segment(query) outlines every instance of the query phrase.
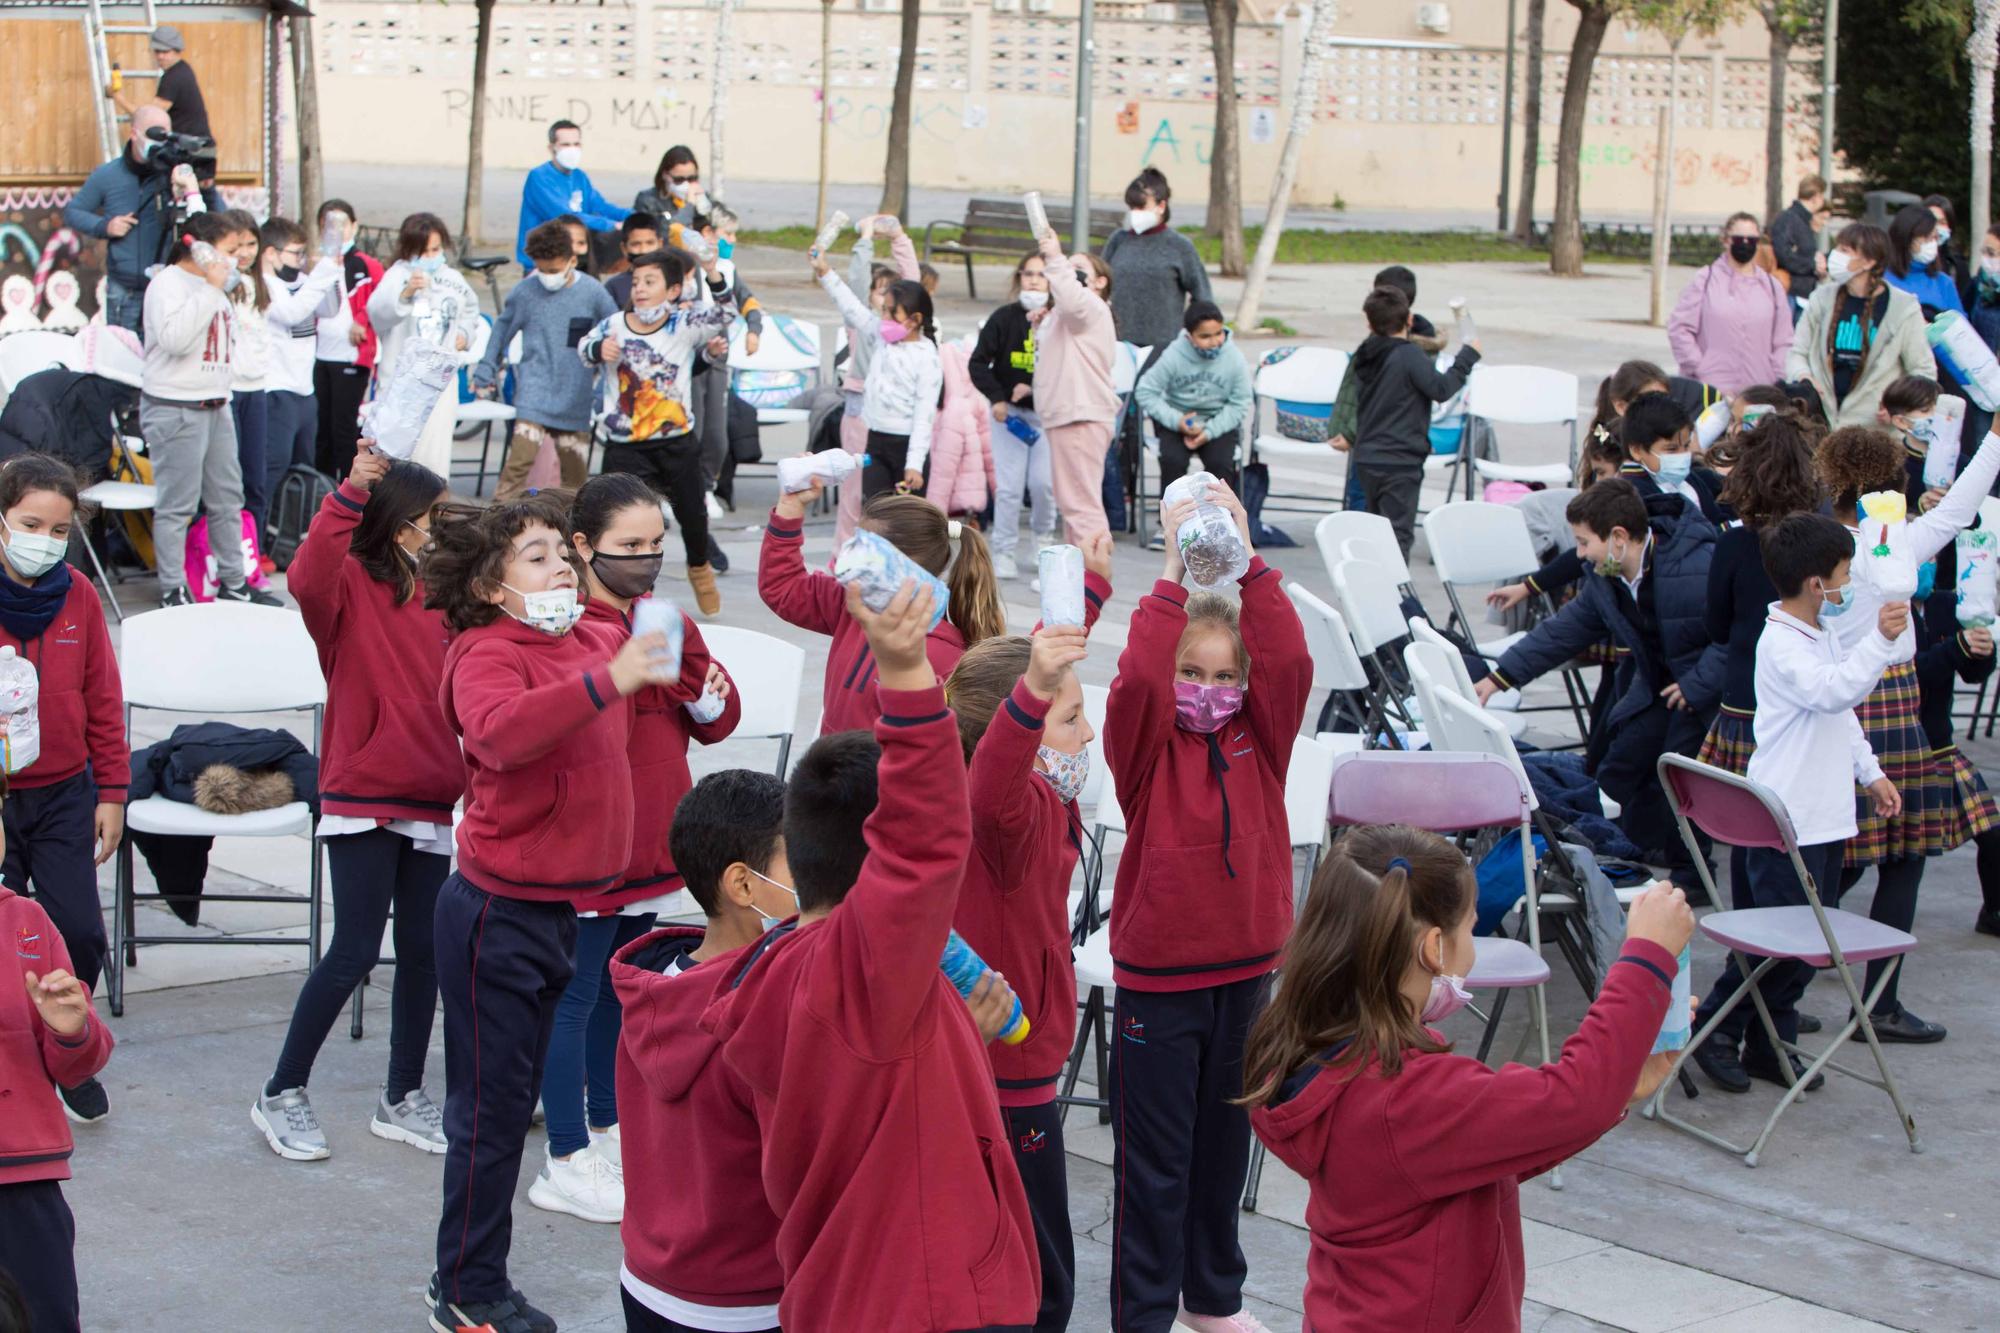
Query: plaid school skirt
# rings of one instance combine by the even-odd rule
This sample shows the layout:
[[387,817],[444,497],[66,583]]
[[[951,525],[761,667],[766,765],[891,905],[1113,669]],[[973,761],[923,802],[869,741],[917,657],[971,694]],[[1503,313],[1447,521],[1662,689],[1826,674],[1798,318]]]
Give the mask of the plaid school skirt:
[[1748,763],[1756,747],[1754,732],[1754,712],[1722,705],[1695,757],[1698,762],[1711,765],[1738,776],[1746,776]]
[[1847,843],[1845,865],[1865,866],[1907,857],[1940,855],[1965,841],[1955,775],[1947,755],[1931,748],[1920,723],[1918,682],[1913,662],[1902,662],[1887,669],[1873,691],[1855,711],[1880,766],[1901,795],[1904,809],[1891,820],[1878,815],[1865,789],[1856,788],[1858,834]]
[[1948,772],[1953,788],[1954,798],[1951,812],[1958,825],[1953,831],[1954,847],[2000,826],[2000,810],[1977,768],[1960,752],[1954,743],[1937,750],[1935,760]]

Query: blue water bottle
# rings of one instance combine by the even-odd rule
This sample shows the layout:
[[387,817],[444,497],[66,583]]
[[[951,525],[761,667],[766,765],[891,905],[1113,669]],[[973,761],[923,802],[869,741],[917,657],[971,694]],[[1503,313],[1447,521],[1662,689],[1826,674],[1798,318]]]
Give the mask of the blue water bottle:
[[[949,935],[940,963],[941,970],[961,995],[969,1000],[980,979],[989,969],[983,959],[953,930]],[[1017,1046],[1029,1035],[1030,1026],[1017,995],[1013,1002],[1013,1011],[999,1038],[1004,1043]]]

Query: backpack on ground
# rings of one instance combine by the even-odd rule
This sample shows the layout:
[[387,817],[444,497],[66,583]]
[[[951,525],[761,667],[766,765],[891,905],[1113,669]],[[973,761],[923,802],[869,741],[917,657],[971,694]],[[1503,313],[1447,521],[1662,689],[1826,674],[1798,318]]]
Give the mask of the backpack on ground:
[[332,480],[315,468],[301,464],[292,464],[283,475],[272,502],[268,524],[269,548],[267,553],[280,570],[287,568],[305,536],[311,522],[326,498],[335,489]]

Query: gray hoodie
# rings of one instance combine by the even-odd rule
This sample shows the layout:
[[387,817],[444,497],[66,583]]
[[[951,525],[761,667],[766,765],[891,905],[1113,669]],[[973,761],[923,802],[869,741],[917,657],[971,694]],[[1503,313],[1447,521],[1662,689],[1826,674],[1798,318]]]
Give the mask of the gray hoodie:
[[593,369],[581,362],[576,349],[585,335],[618,310],[616,304],[597,279],[577,271],[569,285],[551,293],[531,273],[510,291],[481,361],[471,372],[474,385],[485,386],[497,383],[500,361],[517,331],[524,343],[516,370],[514,407],[519,418],[556,431],[585,431],[591,426],[595,384]]

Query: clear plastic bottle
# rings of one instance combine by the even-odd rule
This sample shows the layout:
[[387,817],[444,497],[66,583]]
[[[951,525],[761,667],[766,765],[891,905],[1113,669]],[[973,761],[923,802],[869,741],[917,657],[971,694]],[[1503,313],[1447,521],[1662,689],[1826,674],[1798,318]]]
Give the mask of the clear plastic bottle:
[[814,257],[823,257],[849,223],[849,216],[843,211],[835,210],[829,217],[816,236],[810,251]]
[[321,229],[319,241],[319,254],[326,258],[339,259],[346,250],[345,226],[348,220],[347,215],[339,210],[331,210],[327,214]]
[[39,757],[38,675],[32,663],[20,656],[12,646],[0,647],[0,755],[7,773],[16,773],[32,765]]
[[1038,554],[1042,623],[1046,626],[1083,626],[1085,622],[1085,571],[1082,551],[1076,545],[1060,544],[1043,547]]
[[632,609],[633,632],[635,636],[657,633],[666,635],[668,647],[664,654],[654,653],[655,660],[667,666],[677,675],[680,669],[685,631],[684,620],[678,608],[670,598],[656,594],[636,600]]
[[1043,237],[1053,232],[1039,191],[1029,191],[1022,196],[1031,235],[1038,241]]
[[1205,498],[1208,487],[1218,481],[1213,475],[1197,469],[1166,487],[1161,500],[1162,512],[1184,500],[1196,500],[1196,509],[1174,536],[1190,579],[1203,589],[1210,589],[1241,578],[1249,569],[1250,553],[1229,512]]
[[1467,345],[1477,340],[1477,330],[1464,297],[1454,297],[1448,304],[1455,317],[1458,339],[1461,345]]
[[[949,934],[940,964],[941,969],[960,995],[969,1000],[983,975],[990,970],[982,958],[953,930]],[[1016,995],[1010,1018],[998,1037],[1004,1044],[1017,1045],[1029,1036],[1030,1024]]]

